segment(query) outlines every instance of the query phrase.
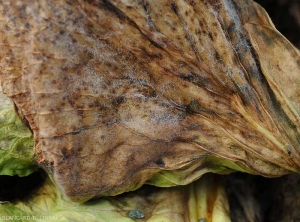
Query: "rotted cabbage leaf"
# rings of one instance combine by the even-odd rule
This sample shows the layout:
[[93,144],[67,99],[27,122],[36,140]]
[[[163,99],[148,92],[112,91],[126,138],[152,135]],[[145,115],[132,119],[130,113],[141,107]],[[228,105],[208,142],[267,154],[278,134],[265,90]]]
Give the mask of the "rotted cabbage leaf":
[[112,196],[138,188],[145,183],[161,186],[171,186],[189,184],[208,172],[224,173],[239,171],[271,177],[280,176],[294,171],[299,173],[300,163],[300,118],[299,79],[300,64],[299,53],[275,28],[265,11],[251,0],[208,0],[204,1],[160,0],[111,0],[69,1],[17,0],[4,2],[0,8],[0,53],[1,65],[0,78],[4,93],[12,99],[21,115],[25,117],[34,136],[34,147],[37,162],[51,174],[62,192],[75,201],[84,201],[97,196]]
[[133,192],[126,193],[116,197],[111,197],[94,200],[82,203],[71,202],[65,198],[57,187],[52,183],[50,179],[47,179],[42,187],[37,190],[27,199],[14,203],[7,202],[0,205],[0,220],[9,221],[21,221],[25,222],[34,221],[40,222],[44,221],[67,222],[109,222],[114,221],[119,222],[131,222],[135,221],[148,222],[193,222],[197,221],[204,222],[229,222],[229,207],[226,194],[223,187],[223,180],[215,175],[205,175],[199,180],[189,185],[169,188],[161,188],[150,186],[145,186]]
[[26,176],[33,172],[38,168],[34,161],[34,153],[33,146],[34,146],[32,134],[28,128],[24,124],[20,119],[15,110],[12,102],[7,96],[2,93],[0,87],[0,175],[7,175],[11,176],[15,175],[22,176]]

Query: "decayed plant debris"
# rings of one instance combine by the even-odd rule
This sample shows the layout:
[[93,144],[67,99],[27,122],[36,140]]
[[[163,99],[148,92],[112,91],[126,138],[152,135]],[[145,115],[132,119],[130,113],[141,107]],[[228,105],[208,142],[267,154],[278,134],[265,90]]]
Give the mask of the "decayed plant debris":
[[276,30],[263,9],[250,0],[198,1],[109,1],[105,0],[83,1],[5,1],[1,6],[1,70],[0,77],[3,90],[15,103],[19,114],[34,134],[36,161],[50,172],[62,191],[73,200],[82,201],[100,195],[114,195],[137,188],[145,183],[161,186],[168,186],[191,183],[206,172],[228,173],[236,170],[270,177],[283,175],[293,171],[299,171],[299,112],[300,108],[298,88],[300,84],[299,74],[300,66],[299,54],[287,40]]

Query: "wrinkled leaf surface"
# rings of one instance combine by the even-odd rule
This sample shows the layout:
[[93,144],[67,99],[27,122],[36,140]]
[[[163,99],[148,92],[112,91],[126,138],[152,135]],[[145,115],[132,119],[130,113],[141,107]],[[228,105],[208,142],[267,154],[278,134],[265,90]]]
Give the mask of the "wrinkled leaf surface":
[[125,191],[136,189],[145,183],[161,186],[170,186],[190,183],[208,172],[228,173],[236,170],[266,176],[278,176],[299,170],[299,128],[299,77],[300,63],[299,54],[287,40],[277,31],[264,10],[250,0],[207,0],[203,1],[185,0],[160,1],[114,0],[66,1],[19,0],[15,1],[2,1],[0,26],[1,80],[3,90],[15,103],[21,116],[25,117],[34,135],[35,151],[38,163],[46,168],[53,176],[60,189],[73,200],[82,201],[100,195],[116,195]]

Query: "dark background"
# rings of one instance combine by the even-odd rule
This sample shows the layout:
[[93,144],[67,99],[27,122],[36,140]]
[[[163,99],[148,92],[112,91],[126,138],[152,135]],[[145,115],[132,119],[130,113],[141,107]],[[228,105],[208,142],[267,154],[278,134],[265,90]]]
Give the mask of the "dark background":
[[299,49],[300,49],[300,0],[254,0],[258,3],[265,8],[272,20],[278,30],[291,42]]

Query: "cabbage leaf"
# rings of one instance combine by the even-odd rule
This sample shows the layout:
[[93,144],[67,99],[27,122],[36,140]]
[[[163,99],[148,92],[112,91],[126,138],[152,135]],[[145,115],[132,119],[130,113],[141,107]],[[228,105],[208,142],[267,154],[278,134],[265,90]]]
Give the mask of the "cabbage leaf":
[[1,93],[1,87],[0,90],[0,175],[11,175],[26,176],[33,172],[37,169],[37,165],[34,162],[33,138],[31,132],[24,124],[19,118],[17,113],[14,108],[14,106],[10,99],[5,95]]
[[70,202],[49,179],[48,177],[43,185],[27,198],[14,203],[7,202],[0,204],[0,221],[4,219],[7,221],[17,221],[21,218],[23,222],[37,221],[38,222],[46,221],[65,222],[109,222],[113,221],[118,222],[131,222],[135,221],[160,222],[192,222],[196,221],[207,222],[229,222],[229,207],[226,193],[223,187],[223,180],[217,175],[207,174],[197,181],[189,185],[167,188],[160,188],[147,185],[133,192],[129,192],[115,197],[111,197],[96,199],[83,203]]

